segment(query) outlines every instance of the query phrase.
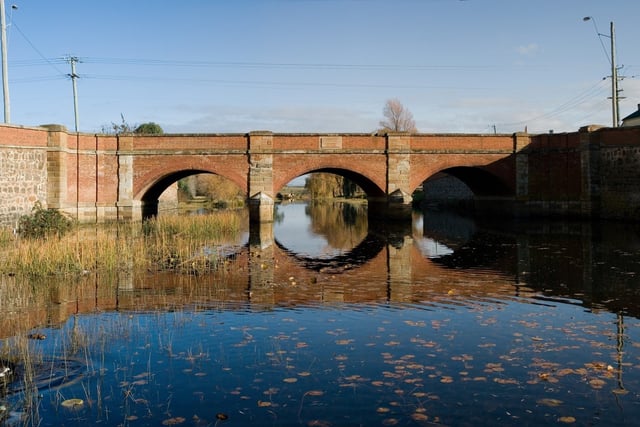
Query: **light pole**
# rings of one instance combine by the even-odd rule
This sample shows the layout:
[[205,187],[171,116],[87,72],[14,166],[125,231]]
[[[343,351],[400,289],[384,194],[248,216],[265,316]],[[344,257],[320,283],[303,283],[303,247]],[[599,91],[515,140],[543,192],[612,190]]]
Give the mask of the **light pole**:
[[10,109],[9,94],[8,77],[7,54],[6,26],[5,11],[5,5],[4,0],[0,0],[0,31],[1,35],[0,38],[2,62],[2,82],[3,90],[4,112],[4,123],[10,123]]
[[611,88],[612,112],[612,124],[614,128],[619,126],[619,104],[618,73],[618,69],[616,63],[615,40],[615,29],[613,20],[610,23],[610,34],[608,35],[600,33],[593,17],[588,16],[583,18],[583,21],[592,21],[595,29],[598,36],[608,37],[610,40],[610,54],[611,76],[612,83]]

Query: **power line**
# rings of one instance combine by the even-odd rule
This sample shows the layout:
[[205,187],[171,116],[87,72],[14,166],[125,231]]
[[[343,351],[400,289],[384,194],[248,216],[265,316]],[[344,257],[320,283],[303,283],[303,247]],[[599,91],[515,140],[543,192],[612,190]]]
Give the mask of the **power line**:
[[58,69],[53,61],[45,57],[40,51],[29,39],[22,31],[18,25],[14,22],[12,24],[20,34],[31,47],[45,62],[47,64],[53,68],[58,74],[65,75],[60,69]]
[[575,96],[558,106],[540,115],[522,121],[509,123],[499,123],[498,126],[503,127],[512,127],[524,125],[542,119],[550,119],[568,111],[598,96],[607,89],[603,84],[604,80],[600,80],[594,85],[583,92]]

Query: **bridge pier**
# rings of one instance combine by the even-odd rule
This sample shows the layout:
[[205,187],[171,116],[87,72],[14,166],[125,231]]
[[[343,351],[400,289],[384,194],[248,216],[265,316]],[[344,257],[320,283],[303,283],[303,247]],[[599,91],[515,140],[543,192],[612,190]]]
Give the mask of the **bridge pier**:
[[377,210],[381,208],[385,219],[397,221],[411,220],[412,204],[411,186],[410,182],[411,164],[411,138],[410,134],[404,132],[402,133],[387,133],[386,138],[387,164],[387,193],[385,206],[376,205]]
[[275,303],[275,296],[273,288],[276,264],[275,259],[275,247],[273,233],[273,224],[262,222],[250,222],[249,245],[249,258],[248,262],[249,276],[249,302],[257,304],[266,304],[270,305]]
[[367,199],[368,213],[370,220],[375,221],[410,222],[412,217],[412,205],[410,195],[408,203],[405,199],[400,199],[389,196],[387,197],[371,197]]
[[250,222],[253,224],[272,223],[274,218],[274,199],[260,191],[249,199],[249,212]]

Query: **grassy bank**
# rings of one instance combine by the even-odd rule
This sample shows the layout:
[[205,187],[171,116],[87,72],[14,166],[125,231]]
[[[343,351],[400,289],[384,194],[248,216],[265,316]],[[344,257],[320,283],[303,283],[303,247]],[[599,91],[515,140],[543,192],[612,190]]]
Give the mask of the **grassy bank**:
[[17,236],[10,230],[0,230],[0,274],[30,277],[71,276],[97,272],[109,274],[136,269],[162,270],[167,269],[194,274],[215,268],[217,257],[215,246],[234,238],[242,229],[247,216],[235,211],[221,211],[203,216],[163,216],[142,223],[108,224],[95,227],[77,226],[70,232],[61,237],[53,236],[43,239],[33,239]]

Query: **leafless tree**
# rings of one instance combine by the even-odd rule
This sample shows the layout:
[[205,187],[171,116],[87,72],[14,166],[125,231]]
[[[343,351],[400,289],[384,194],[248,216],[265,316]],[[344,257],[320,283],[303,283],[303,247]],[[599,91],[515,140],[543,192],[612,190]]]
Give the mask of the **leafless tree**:
[[410,132],[418,132],[411,112],[403,106],[401,102],[397,99],[388,99],[382,112],[385,118],[379,123],[383,130],[389,131]]

